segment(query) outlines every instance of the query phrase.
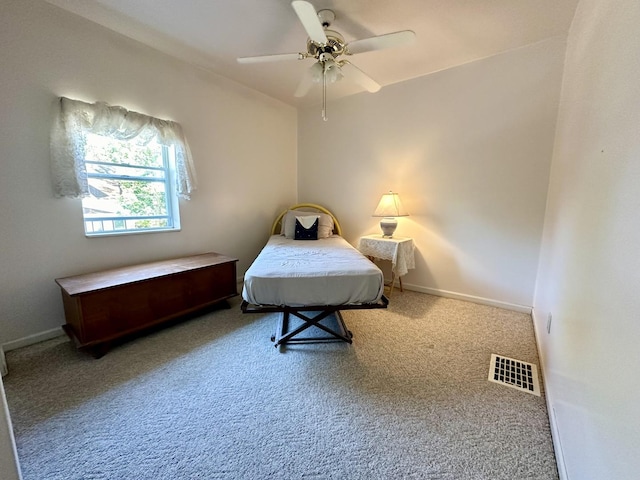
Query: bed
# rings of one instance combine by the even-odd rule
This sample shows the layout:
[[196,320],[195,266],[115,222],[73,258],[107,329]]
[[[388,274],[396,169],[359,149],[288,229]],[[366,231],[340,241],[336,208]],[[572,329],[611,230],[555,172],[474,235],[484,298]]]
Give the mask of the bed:
[[328,210],[320,205],[304,203],[295,205],[281,213],[274,221],[268,241],[245,274],[242,295],[243,299],[241,307],[243,313],[280,312],[276,331],[271,339],[277,348],[287,344],[337,341],[352,343],[352,333],[347,329],[340,310],[387,308],[388,300],[384,295],[384,278],[381,270],[343,238],[341,226],[335,216]]

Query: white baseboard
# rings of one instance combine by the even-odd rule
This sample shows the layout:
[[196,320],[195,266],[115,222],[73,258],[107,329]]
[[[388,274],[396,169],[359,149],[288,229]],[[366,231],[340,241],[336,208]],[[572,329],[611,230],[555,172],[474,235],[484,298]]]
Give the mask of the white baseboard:
[[31,345],[63,335],[65,334],[61,327],[56,328],[31,335],[12,341],[0,345],[4,352],[6,352]]
[[540,333],[538,329],[538,325],[544,325],[536,315],[535,309],[532,309],[531,315],[533,320],[534,332],[540,365],[540,371],[541,379],[543,383],[552,439],[556,460],[557,467],[560,480],[569,480],[565,464],[558,426],[552,399],[552,394],[545,379],[546,374],[545,359],[540,348]]
[[0,345],[0,370],[2,377],[8,374],[8,368],[5,357],[5,352],[6,352],[31,345],[63,335],[65,334],[61,326],[53,329],[31,335],[12,341]]
[[532,314],[532,306],[521,305],[504,302],[492,299],[443,290],[403,283],[405,289],[438,296],[455,299],[501,308],[522,313]]
[[[485,305],[493,306],[523,313],[527,313],[531,314],[532,308],[528,306],[513,304],[496,300],[448,291],[404,283],[403,287],[409,290],[420,292],[443,297],[457,299]],[[2,369],[4,358],[4,353],[64,335],[64,330],[60,327],[52,329],[28,336],[12,341],[0,345],[0,370]],[[240,277],[238,280],[239,286],[243,285]]]

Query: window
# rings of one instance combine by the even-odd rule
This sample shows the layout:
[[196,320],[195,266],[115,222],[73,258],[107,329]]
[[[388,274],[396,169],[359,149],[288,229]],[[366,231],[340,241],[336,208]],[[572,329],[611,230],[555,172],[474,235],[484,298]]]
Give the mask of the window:
[[51,133],[51,163],[55,197],[81,198],[85,232],[89,236],[124,233],[175,230],[179,229],[178,197],[188,199],[196,187],[195,171],[189,148],[180,125],[171,121],[159,119],[100,102],[92,104],[61,97],[59,108]]
[[87,134],[86,154],[85,161],[90,195],[82,199],[85,233],[89,235],[179,229],[179,215],[177,207],[177,198],[173,184],[174,161],[173,148],[161,145],[154,141],[146,145],[139,145],[132,141],[125,141],[94,134]]

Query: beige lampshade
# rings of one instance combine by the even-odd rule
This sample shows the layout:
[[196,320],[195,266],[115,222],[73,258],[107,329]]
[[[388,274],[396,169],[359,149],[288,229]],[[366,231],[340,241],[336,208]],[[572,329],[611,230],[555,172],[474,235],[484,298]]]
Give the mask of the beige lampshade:
[[397,221],[395,217],[408,216],[409,214],[404,208],[401,202],[398,194],[390,191],[389,193],[383,194],[381,199],[376,209],[373,214],[374,217],[384,217],[380,222],[380,226],[383,234],[383,237],[392,238],[397,226]]
[[398,194],[390,191],[391,192],[383,194],[377,207],[372,216],[377,217],[396,217],[409,216],[408,212],[405,209],[402,204]]

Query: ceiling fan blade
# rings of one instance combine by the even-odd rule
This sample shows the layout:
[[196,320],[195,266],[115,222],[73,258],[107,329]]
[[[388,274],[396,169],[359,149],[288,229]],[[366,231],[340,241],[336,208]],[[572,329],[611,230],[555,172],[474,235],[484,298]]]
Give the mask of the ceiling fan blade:
[[310,39],[316,43],[326,45],[328,42],[324,29],[319,19],[316,11],[312,4],[306,1],[300,0],[294,0],[291,4],[304,27]]
[[394,47],[409,43],[415,39],[415,33],[410,30],[396,32],[382,35],[354,41],[347,45],[347,54],[354,54]]
[[313,76],[313,71],[316,64],[315,64],[308,68],[305,72],[294,94],[294,96],[298,98],[303,97],[309,92],[314,83]]
[[360,85],[368,91],[374,93],[381,89],[381,85],[380,85],[356,66],[347,61],[340,62],[342,72],[344,77],[352,80]]
[[283,54],[277,54],[267,55],[248,57],[241,57],[237,58],[238,63],[244,63],[242,64],[253,63],[260,63],[278,61],[297,60],[306,58],[306,55],[301,53],[287,53]]

